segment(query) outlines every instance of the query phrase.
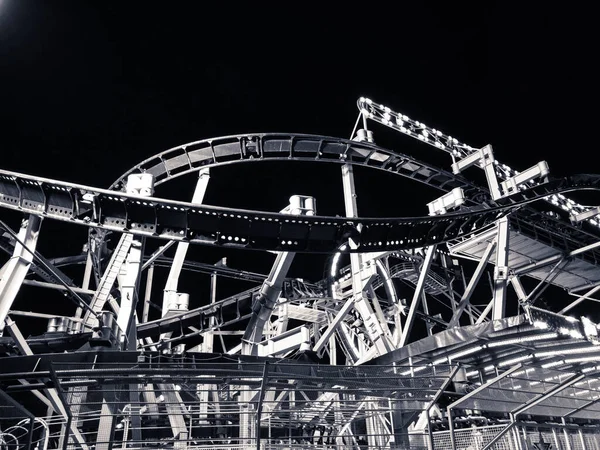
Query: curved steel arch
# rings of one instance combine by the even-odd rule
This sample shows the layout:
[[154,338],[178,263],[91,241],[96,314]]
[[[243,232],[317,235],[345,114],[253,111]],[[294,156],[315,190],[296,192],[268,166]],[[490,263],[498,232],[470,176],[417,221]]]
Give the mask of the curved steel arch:
[[201,140],[174,147],[144,160],[122,175],[109,188],[113,190],[123,188],[129,174],[147,172],[153,174],[156,185],[204,168],[248,161],[262,161],[266,160],[347,163],[375,168],[413,179],[441,190],[450,190],[458,186],[484,194],[484,190],[460,176],[420,161],[413,157],[368,143],[318,135],[275,133],[260,133],[228,136]]
[[[204,167],[211,167],[247,161],[298,161],[346,163],[379,169],[428,185],[445,193],[458,186],[464,190],[467,204],[475,206],[495,206],[487,189],[474,183],[463,177],[421,161],[411,156],[366,142],[361,142],[326,136],[284,133],[253,133],[200,140],[177,146],[153,156],[139,163],[120,177],[111,185],[110,189],[122,189],[129,174],[147,172],[154,174],[157,186],[185,174],[197,171]],[[550,239],[564,241],[566,245],[573,240],[581,241],[581,245],[575,244],[574,249],[596,238],[582,228],[577,228],[551,217],[547,217],[548,224],[542,227],[534,224],[535,231],[532,236],[541,235],[546,236]],[[529,235],[520,225],[528,215],[536,213],[534,209],[527,206],[513,216],[514,225],[523,232]],[[590,255],[582,255],[583,259],[588,259]],[[568,227],[568,233],[563,230]]]

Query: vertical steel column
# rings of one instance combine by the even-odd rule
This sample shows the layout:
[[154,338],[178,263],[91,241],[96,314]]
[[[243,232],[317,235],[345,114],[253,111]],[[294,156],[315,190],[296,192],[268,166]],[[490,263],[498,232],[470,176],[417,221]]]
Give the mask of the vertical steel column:
[[[216,323],[216,319],[212,314],[209,319],[209,330],[203,336],[203,341],[202,348],[203,352],[208,353],[212,353],[214,350],[214,333],[213,328]],[[218,277],[216,272],[212,272],[210,276],[210,296],[211,304],[214,304],[216,302],[217,290],[217,281]],[[215,266],[221,267],[226,265],[226,258],[224,257],[217,262]],[[220,335],[222,346],[223,347],[222,351],[226,351],[222,335]]]
[[47,391],[52,394],[50,399],[56,402],[55,410],[59,411],[60,409],[62,415],[67,418],[67,422],[60,437],[62,440],[62,446],[63,450],[67,450],[70,438],[83,450],[89,450],[88,446],[85,439],[77,427],[72,421],[73,417],[68,404],[66,400],[55,370],[52,364],[50,364],[49,369],[50,378],[54,384],[55,388]]
[[447,409],[447,413],[448,427],[451,444],[451,449],[453,450],[457,450],[456,444],[456,440],[454,434],[454,427],[452,413],[452,408],[448,407]]
[[[170,294],[177,291],[179,278],[183,264],[189,245],[187,242],[178,242],[175,254],[165,287],[163,298],[162,317],[165,317],[168,312]],[[195,204],[202,204],[210,177],[210,173],[208,168],[204,168],[199,171],[199,176],[191,202]]]
[[32,447],[34,429],[34,420],[35,419],[31,418],[29,420],[29,424],[27,438],[27,446],[24,448],[31,449]]
[[83,278],[82,283],[82,289],[89,289],[89,285],[93,266],[92,259],[91,251],[88,247],[87,252],[86,264],[85,266]]
[[260,450],[261,436],[260,429],[261,431],[261,418],[263,402],[265,391],[268,381],[268,361],[265,361],[264,364],[262,377],[260,389],[258,395],[256,412],[255,417],[255,426],[256,446],[256,450]]
[[0,282],[0,335],[1,337],[5,324],[5,319],[20,288],[23,281],[28,273],[30,265],[33,260],[36,246],[41,226],[42,219],[34,215],[30,215],[22,221],[17,241],[14,247],[13,255],[1,269],[2,275]]
[[551,429],[555,444],[556,448],[559,449],[561,448],[559,437],[554,427],[551,428],[553,429]]
[[566,427],[566,421],[564,417],[561,418],[561,419],[563,426],[563,433],[565,441],[566,450],[573,450],[571,444],[570,436]]
[[508,276],[509,235],[509,226],[508,217],[503,217],[497,221],[497,238],[496,263],[494,273],[494,291],[492,315],[492,320],[498,320],[505,317],[506,301],[506,295]]
[[[130,412],[129,419],[126,419],[126,426],[131,427],[132,440],[139,442],[142,440],[142,424],[140,412],[141,408],[140,401],[141,393],[143,389],[143,384],[129,384],[129,390]],[[142,358],[138,357],[138,362],[143,362]]]
[[525,426],[521,426],[521,430],[522,438],[521,438],[525,444],[525,448],[529,448],[527,446],[527,438],[528,440],[526,428]]
[[581,429],[578,429],[578,434],[581,442],[582,450],[587,450],[587,448],[585,440]]
[[511,431],[512,435],[512,437],[516,445],[517,450],[528,450],[523,448],[523,444],[521,440],[519,432],[517,423],[516,422],[516,417],[515,417],[511,414],[509,415],[511,422],[514,422],[515,426],[514,425]]
[[154,264],[151,264],[147,270],[146,279],[146,284],[144,294],[144,300],[142,318],[142,323],[148,322],[149,312],[149,308],[151,300],[152,289],[152,285],[154,273]]
[[330,364],[335,365],[337,364],[337,351],[335,335],[334,333],[329,339],[329,356]]
[[[352,252],[350,257],[352,276],[353,302],[356,309],[362,317],[368,334],[379,355],[385,354],[394,348],[391,340],[391,336],[385,332],[366,298],[364,291],[365,286],[362,279],[361,272],[363,263],[361,254]],[[342,178],[344,198],[346,217],[358,217],[357,202],[352,164],[344,164],[342,167]],[[351,248],[356,248],[356,243],[350,238],[348,243]]]
[[96,444],[94,448],[98,450],[112,450],[114,437],[116,408],[114,404],[115,399],[111,398],[108,402],[106,397],[107,391],[103,390],[103,396],[96,440]]
[[117,324],[122,331],[125,337],[124,349],[129,350],[135,350],[137,345],[136,326],[136,309],[138,297],[138,288],[140,271],[143,255],[143,241],[134,239],[130,248],[124,264],[124,272],[117,277],[121,295],[119,312],[117,318]]

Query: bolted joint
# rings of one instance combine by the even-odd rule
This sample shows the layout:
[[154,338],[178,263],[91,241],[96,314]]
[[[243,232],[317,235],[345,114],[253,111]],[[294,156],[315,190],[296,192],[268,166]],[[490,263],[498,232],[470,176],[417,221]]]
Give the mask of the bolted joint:
[[509,268],[506,266],[496,266],[494,270],[494,278],[497,280],[507,280],[509,276]]

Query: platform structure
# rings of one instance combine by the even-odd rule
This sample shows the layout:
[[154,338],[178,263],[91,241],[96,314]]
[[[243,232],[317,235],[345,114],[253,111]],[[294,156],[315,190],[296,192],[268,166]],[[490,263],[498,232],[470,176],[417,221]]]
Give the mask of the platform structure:
[[[20,226],[0,215],[0,248],[4,253],[0,277],[0,447],[14,449],[339,449],[600,449],[600,343],[597,323],[579,312],[598,301],[600,286],[598,209],[577,204],[564,193],[581,189],[600,190],[600,177],[587,174],[552,180],[546,161],[519,172],[497,161],[490,145],[478,149],[363,97],[351,139],[276,133],[232,136],[188,143],[151,157],[127,171],[108,190],[0,170],[0,207],[7,215],[22,214]],[[243,210],[203,204],[213,166],[266,160],[326,162],[340,165],[345,217],[319,216],[318,199],[297,193],[277,212]],[[362,218],[353,180],[356,165],[384,171],[437,189],[440,196],[423,205],[424,217]],[[78,255],[43,255],[36,249],[48,220],[89,228],[88,240]],[[381,125],[413,138],[449,155],[447,169],[427,163],[425,150],[419,158],[375,145],[374,136]],[[271,269],[262,274],[253,267],[231,267],[224,256],[210,263],[196,259],[190,246],[228,251],[260,250],[273,259]],[[289,277],[289,272],[298,253],[323,254],[323,279]],[[162,186],[195,176],[195,187],[188,197],[173,201],[160,197]],[[479,186],[469,174],[482,169],[487,183]]]

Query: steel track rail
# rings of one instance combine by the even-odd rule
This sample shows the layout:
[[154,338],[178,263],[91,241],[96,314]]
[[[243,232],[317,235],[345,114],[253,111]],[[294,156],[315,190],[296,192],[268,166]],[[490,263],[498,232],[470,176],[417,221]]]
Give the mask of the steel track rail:
[[[467,202],[475,206],[486,202],[489,207],[493,205],[488,189],[477,185],[460,175],[439,168],[405,154],[376,146],[366,142],[359,142],[330,137],[296,134],[267,133],[231,136],[197,141],[178,146],[162,152],[143,161],[118,178],[111,186],[110,190],[121,190],[125,184],[128,175],[136,173],[149,172],[155,176],[157,185],[202,168],[247,161],[276,160],[318,161],[325,162],[351,163],[380,169],[410,179],[415,180],[446,193],[456,187],[462,187],[466,195]],[[547,217],[545,226],[539,226],[533,221],[534,236],[544,236],[546,241],[563,241],[576,249],[597,239],[596,235],[558,219]],[[527,207],[515,214],[524,220],[536,211]]]
[[[192,326],[198,329],[198,332],[204,332],[212,330],[249,318],[251,314],[253,295],[260,290],[260,286],[258,286],[235,295],[204,306],[200,307],[181,313],[175,314],[147,322],[141,323],[137,325],[137,337],[141,339],[158,335],[169,332],[182,331],[188,327]],[[209,321],[212,316],[213,322]]]
[[139,173],[151,173],[155,180],[155,186],[183,175],[197,171],[202,168],[247,161],[271,160],[350,163],[379,169],[413,179],[444,191],[460,186],[467,191],[468,197],[475,197],[475,191],[486,192],[462,177],[420,161],[412,157],[365,142],[359,142],[333,137],[299,134],[264,133],[229,136],[196,141],[172,148],[151,157],[138,164],[118,178],[111,186],[110,190],[120,190],[124,187],[129,175]]
[[317,216],[294,217],[289,215],[201,205],[149,197],[144,197],[0,170],[0,206],[44,217],[87,226],[169,240],[186,241],[192,243],[246,249],[316,253],[329,253],[337,250],[341,243],[352,237],[357,244],[356,249],[346,251],[366,252],[402,250],[446,242],[491,225],[499,218],[524,205],[554,194],[583,189],[600,190],[600,175],[578,175],[555,180],[536,186],[500,200],[501,206],[458,214],[407,218],[349,218]]

